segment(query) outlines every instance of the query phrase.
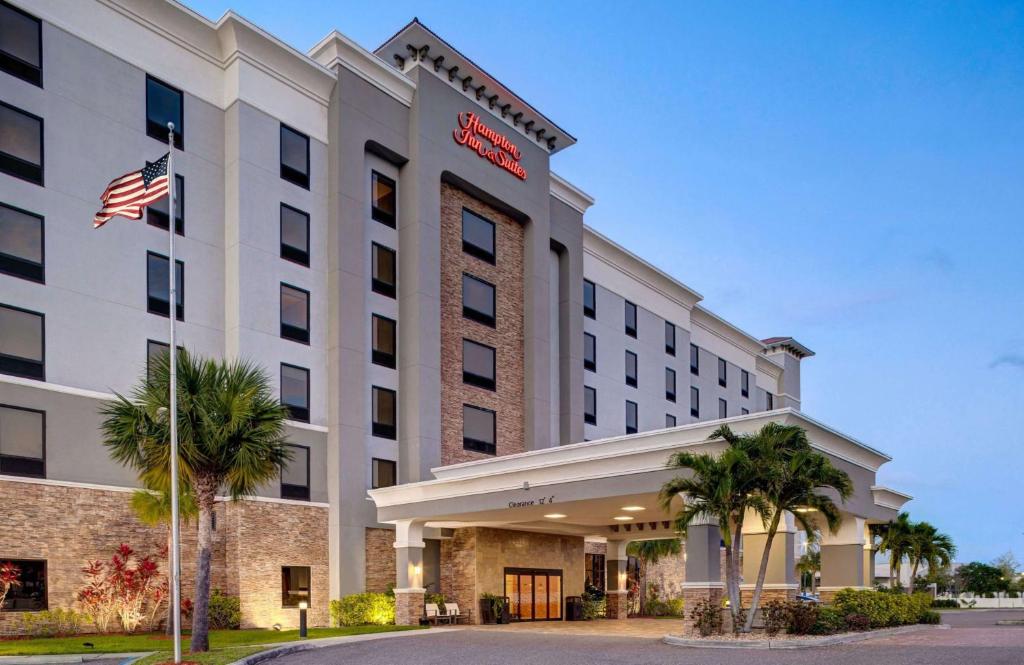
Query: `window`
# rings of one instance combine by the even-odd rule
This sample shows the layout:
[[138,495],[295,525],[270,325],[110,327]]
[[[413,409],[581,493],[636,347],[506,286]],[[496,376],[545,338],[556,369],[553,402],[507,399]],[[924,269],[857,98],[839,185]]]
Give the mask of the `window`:
[[495,390],[496,382],[496,351],[492,347],[469,340],[463,339],[463,383],[491,390]]
[[42,87],[42,40],[40,20],[4,2],[0,2],[0,70],[38,86]]
[[372,319],[372,363],[391,368],[396,368],[396,352],[397,346],[396,323],[393,319],[373,314]]
[[666,321],[665,324],[665,349],[666,353],[672,356],[676,355],[676,326],[670,322]]
[[463,449],[475,451],[492,455],[496,454],[496,413],[489,409],[463,404]]
[[584,333],[584,368],[592,372],[596,372],[596,337],[589,333]]
[[633,352],[627,350],[625,353],[625,382],[627,386],[636,388],[638,383],[637,370],[637,355]]
[[397,484],[397,466],[395,461],[372,458],[372,488],[374,489],[393,486]]
[[741,414],[743,415],[747,415],[750,413],[748,408],[741,408]]
[[584,315],[587,317],[594,319],[596,318],[596,287],[594,283],[588,280],[584,280],[583,289]]
[[[157,361],[163,356],[169,353],[169,344],[153,340],[147,340],[147,360],[146,371],[147,381],[152,380]],[[179,353],[184,350],[180,344],[177,348]],[[168,360],[163,361],[168,363]]]
[[373,386],[372,391],[372,434],[375,436],[395,440],[397,433],[397,395],[394,390]]
[[5,563],[10,562],[19,570],[18,579],[20,584],[11,586],[0,609],[4,611],[38,611],[47,609],[47,578],[46,561],[40,560],[13,560],[3,559]]
[[677,421],[676,417],[672,414],[666,414],[665,428],[670,428],[677,426]]
[[718,382],[719,386],[723,387],[727,386],[727,361],[719,357],[718,362]]
[[43,119],[0,101],[0,172],[40,185],[44,184],[43,171]]
[[[42,217],[21,209],[0,203],[0,272],[10,275],[42,283],[44,282],[44,221]],[[4,6],[0,5],[0,12]]]
[[372,255],[372,291],[394,299],[396,295],[396,251],[376,243],[372,243],[371,251]]
[[596,390],[593,388],[585,385],[584,390],[584,421],[586,424],[597,425]]
[[371,171],[371,218],[393,228],[396,228],[396,182],[392,179],[385,176],[375,171]]
[[6,305],[0,305],[0,373],[41,380],[45,380],[45,318],[43,314]]
[[310,241],[309,214],[281,202],[280,207],[280,256],[284,259],[308,267],[310,263],[310,254],[309,247]]
[[636,338],[637,336],[637,306],[633,303],[625,300],[625,333],[630,336]]
[[690,415],[695,418],[700,418],[699,397],[699,388],[690,386]]
[[749,372],[745,370],[741,370],[741,393],[742,397],[749,397]]
[[282,607],[289,608],[299,607],[301,602],[305,602],[309,607],[311,582],[311,569],[307,566],[283,566],[282,571]]
[[718,419],[724,419],[728,417],[727,413],[728,409],[727,401],[723,398],[719,398],[718,403]]
[[494,265],[496,256],[495,243],[495,224],[467,209],[463,208],[462,215],[462,246],[465,253],[490,263]]
[[[168,231],[170,200],[169,196],[165,196],[147,206],[147,224]],[[185,185],[183,176],[175,174],[175,196],[176,200],[175,219],[175,232],[179,235],[184,235]],[[147,166],[152,165],[148,161]]]
[[774,397],[772,393],[766,391],[766,410],[774,410]]
[[146,80],[146,129],[147,135],[166,144],[168,140],[168,122],[174,122],[174,146],[183,151],[183,138],[184,130],[183,95],[182,91],[152,77],[147,75]]
[[45,412],[32,409],[0,404],[0,474],[45,478]]
[[310,180],[309,137],[283,124],[280,127],[280,177],[285,180],[309,190]]
[[636,403],[631,401],[626,401],[626,434],[633,434],[638,432],[638,407]]
[[699,348],[694,344],[690,344],[690,372],[694,375],[699,375]]
[[666,368],[665,373],[665,396],[668,401],[675,402],[676,400],[676,371],[670,368]]
[[467,318],[492,327],[496,325],[495,287],[488,282],[464,273],[463,278],[463,316]]
[[280,491],[281,498],[308,501],[310,500],[310,461],[309,448],[305,446],[290,444],[286,446],[291,453],[291,458],[282,469]]
[[280,370],[281,374],[280,383],[281,403],[287,408],[290,419],[302,422],[310,422],[310,373],[308,369],[284,363],[281,363]]
[[[170,300],[169,289],[168,258],[152,252],[147,252],[147,312],[169,317],[169,306]],[[175,315],[177,320],[184,320],[184,262],[176,260],[176,300]]]
[[585,575],[586,587],[593,587],[603,591],[605,588],[605,580],[606,568],[605,555],[601,554],[585,554]]
[[307,344],[309,343],[309,292],[302,289],[281,283],[280,288],[280,337]]

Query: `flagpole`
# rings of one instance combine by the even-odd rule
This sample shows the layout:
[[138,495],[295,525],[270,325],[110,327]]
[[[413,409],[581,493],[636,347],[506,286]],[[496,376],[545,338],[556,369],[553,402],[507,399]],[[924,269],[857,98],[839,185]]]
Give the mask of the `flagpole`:
[[167,167],[169,206],[170,213],[168,226],[169,238],[168,246],[169,260],[169,291],[170,295],[169,308],[170,334],[169,361],[169,413],[171,446],[170,457],[171,489],[171,521],[172,547],[170,555],[171,575],[171,594],[174,648],[174,664],[180,664],[182,659],[181,636],[180,571],[180,533],[177,420],[176,367],[176,346],[175,331],[177,296],[176,266],[174,254],[174,241],[176,222],[176,204],[175,179],[173,167],[174,141],[174,122],[168,122],[168,156]]

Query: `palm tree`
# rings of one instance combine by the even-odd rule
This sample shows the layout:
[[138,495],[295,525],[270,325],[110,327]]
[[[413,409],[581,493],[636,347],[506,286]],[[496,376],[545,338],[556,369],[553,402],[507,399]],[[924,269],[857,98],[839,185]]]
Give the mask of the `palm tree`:
[[890,586],[894,588],[900,583],[900,575],[902,562],[908,555],[912,548],[913,534],[913,525],[907,512],[900,512],[896,519],[889,522],[881,531],[881,538],[878,549],[879,552],[888,553],[890,569]]
[[[177,356],[179,467],[182,482],[188,485],[198,507],[198,544],[191,651],[208,651],[208,615],[213,506],[218,490],[224,489],[233,500],[250,495],[260,486],[276,477],[290,458],[283,429],[287,411],[274,396],[266,372],[247,361],[219,361],[194,357],[184,350]],[[104,442],[114,460],[137,470],[144,486],[168,491],[170,460],[169,423],[166,414],[169,391],[169,361],[166,355],[155,359],[150,378],[141,380],[129,399],[119,394],[102,408]]]
[[907,594],[913,593],[913,582],[916,578],[919,566],[923,562],[927,563],[930,572],[949,565],[956,553],[956,548],[950,536],[946,534],[938,532],[937,528],[926,522],[913,523],[910,540],[911,544],[907,554],[909,562],[912,566],[911,581],[907,588]]
[[682,494],[685,500],[674,521],[677,530],[683,534],[696,519],[708,519],[717,523],[726,551],[726,585],[730,609],[735,626],[740,610],[739,576],[740,538],[745,513],[750,510],[763,517],[769,516],[769,508],[761,496],[756,493],[758,473],[749,453],[749,441],[734,435],[728,427],[724,426],[717,429],[710,435],[709,440],[723,439],[729,444],[719,456],[678,451],[670,457],[667,466],[672,469],[685,469],[693,472],[687,477],[680,476],[664,483],[659,496],[662,507],[671,512],[673,500]]
[[842,521],[839,508],[831,498],[821,493],[824,489],[834,491],[843,502],[852,494],[853,484],[847,473],[833,466],[826,456],[812,449],[805,430],[798,426],[770,422],[755,433],[740,435],[747,440],[759,472],[757,492],[762,496],[770,508],[770,518],[765,521],[767,529],[760,565],[743,631],[750,632],[760,600],[767,571],[773,541],[778,531],[782,516],[787,512],[793,514],[795,521],[810,538],[814,538],[818,528],[818,516],[822,517],[831,533],[835,533]]
[[[171,508],[170,493],[157,490],[137,490],[132,494],[131,503],[133,510],[140,521],[150,526],[156,526],[165,525],[167,531],[168,571],[168,587],[170,583],[170,551],[172,547]],[[187,486],[179,492],[179,518],[187,523],[193,520],[197,513],[195,503]],[[173,633],[173,621],[175,609],[172,601],[168,597],[168,611],[165,632],[169,635]]]
[[795,566],[796,572],[802,577],[807,574],[810,578],[810,592],[815,594],[816,586],[816,575],[821,569],[821,560],[820,549],[816,547],[809,550],[799,558]]
[[[627,554],[638,559],[640,564],[638,577],[646,583],[647,566],[656,563],[663,557],[678,555],[681,551],[681,541],[677,538],[648,540],[630,542],[627,548]],[[647,591],[641,584],[639,603],[641,615],[645,614]]]

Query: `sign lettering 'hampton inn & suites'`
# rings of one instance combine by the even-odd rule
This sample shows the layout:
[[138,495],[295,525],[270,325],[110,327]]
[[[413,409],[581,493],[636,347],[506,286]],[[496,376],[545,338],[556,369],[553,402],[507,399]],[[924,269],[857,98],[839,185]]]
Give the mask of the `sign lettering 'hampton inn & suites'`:
[[[463,145],[477,153],[479,157],[486,159],[522,180],[527,180],[527,171],[520,165],[521,151],[508,138],[482,123],[478,115],[471,112],[461,112],[458,116],[458,129],[453,131],[453,137],[456,143]],[[485,139],[489,146],[485,145]]]

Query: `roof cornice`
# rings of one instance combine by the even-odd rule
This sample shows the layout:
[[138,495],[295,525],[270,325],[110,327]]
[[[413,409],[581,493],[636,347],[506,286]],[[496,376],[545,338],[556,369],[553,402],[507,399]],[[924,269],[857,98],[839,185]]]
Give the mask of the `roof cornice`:
[[595,199],[554,172],[550,172],[550,195],[555,198],[583,214],[595,203]]
[[697,305],[691,314],[691,322],[696,325],[750,354],[760,357],[764,350],[764,345],[755,337],[732,324],[705,308]]
[[397,100],[406,106],[411,106],[416,85],[413,80],[397,71],[372,53],[335,29],[309,50],[308,56],[329,69],[339,66],[343,67]]

